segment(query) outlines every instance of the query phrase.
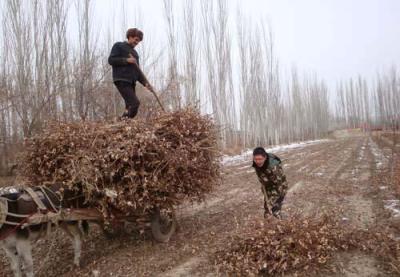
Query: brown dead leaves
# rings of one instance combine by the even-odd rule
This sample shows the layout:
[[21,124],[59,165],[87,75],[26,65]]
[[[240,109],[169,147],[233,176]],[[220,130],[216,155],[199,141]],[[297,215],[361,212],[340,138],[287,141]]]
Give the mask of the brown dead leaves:
[[232,239],[230,244],[216,254],[216,263],[222,270],[230,276],[252,276],[256,275],[271,276],[281,275],[285,273],[290,273],[307,276],[321,268],[329,269],[327,264],[336,252],[341,251],[356,250],[371,253],[386,262],[390,271],[395,272],[400,268],[400,243],[383,231],[365,230],[357,230],[336,220],[331,215],[316,219],[301,219],[293,218],[281,221],[267,222],[265,227],[259,224],[253,230],[248,233]]
[[128,214],[139,211],[143,212],[154,207],[162,207],[179,204],[185,199],[192,201],[201,201],[219,181],[219,152],[217,146],[217,133],[211,118],[201,116],[198,112],[189,109],[161,115],[147,121],[131,120],[115,123],[93,122],[63,123],[51,124],[43,134],[26,142],[26,150],[22,158],[22,174],[32,184],[47,184],[62,183],[70,187],[82,185],[88,203],[101,209],[105,212],[111,207]]

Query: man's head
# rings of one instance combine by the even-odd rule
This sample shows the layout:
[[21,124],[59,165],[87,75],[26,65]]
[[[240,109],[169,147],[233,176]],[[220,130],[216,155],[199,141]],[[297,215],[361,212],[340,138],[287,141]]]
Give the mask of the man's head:
[[262,167],[264,164],[267,158],[267,153],[264,148],[260,147],[258,147],[253,150],[253,160],[257,167]]
[[133,47],[137,46],[143,39],[143,32],[140,30],[136,28],[129,28],[126,33],[126,37],[128,41],[129,44]]

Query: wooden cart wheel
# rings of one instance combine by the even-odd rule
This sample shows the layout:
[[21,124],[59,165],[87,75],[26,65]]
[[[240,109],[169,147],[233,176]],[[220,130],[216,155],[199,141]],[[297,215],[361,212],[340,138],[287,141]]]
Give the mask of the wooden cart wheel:
[[164,243],[164,242],[168,242],[171,237],[174,233],[176,229],[176,225],[177,225],[175,214],[172,208],[168,209],[156,209],[153,214],[152,216],[151,223],[151,228],[152,234],[154,238],[156,241]]
[[0,228],[2,227],[3,223],[5,223],[8,211],[8,203],[6,198],[0,197]]

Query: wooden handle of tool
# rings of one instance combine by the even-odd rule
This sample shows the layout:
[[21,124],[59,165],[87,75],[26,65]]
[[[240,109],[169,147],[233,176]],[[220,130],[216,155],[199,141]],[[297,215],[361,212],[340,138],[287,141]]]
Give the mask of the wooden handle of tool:
[[143,72],[140,68],[137,63],[134,63],[135,66],[141,76],[141,79],[144,80],[145,83],[150,85],[150,88],[146,88],[148,89],[152,92],[161,108],[165,113],[165,111],[164,106],[162,104],[157,94],[154,90],[152,86],[150,84],[147,78]]

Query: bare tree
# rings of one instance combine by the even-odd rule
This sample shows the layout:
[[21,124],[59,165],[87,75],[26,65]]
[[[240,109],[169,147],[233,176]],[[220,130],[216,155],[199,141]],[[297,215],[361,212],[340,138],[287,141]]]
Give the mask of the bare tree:
[[194,0],[186,0],[184,4],[183,13],[183,26],[182,31],[185,36],[184,43],[184,64],[183,68],[184,76],[184,88],[185,102],[190,105],[199,107],[198,106],[200,103],[200,97],[198,89],[199,78],[198,65],[199,53],[196,48],[198,44],[198,40],[197,31],[195,24],[194,4]]
[[201,2],[202,26],[203,31],[202,35],[204,46],[203,58],[205,62],[205,70],[207,73],[206,83],[207,83],[206,89],[209,94],[212,110],[217,122],[222,125],[225,131],[222,133],[224,143],[227,144],[227,138],[233,138],[232,133],[237,123],[235,115],[233,86],[232,79],[231,48],[231,39],[227,25],[228,15],[227,2],[224,0],[220,0],[216,2],[207,0]]
[[179,78],[178,73],[178,47],[176,37],[176,19],[175,19],[172,0],[163,0],[164,10],[164,17],[167,29],[168,53],[168,62],[167,85],[166,90],[168,95],[169,105],[174,109],[180,108],[182,106],[181,99],[181,95]]

